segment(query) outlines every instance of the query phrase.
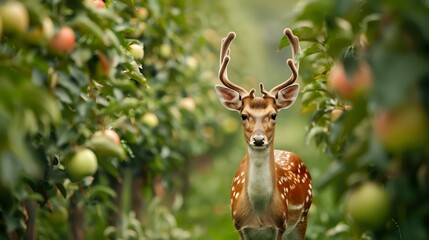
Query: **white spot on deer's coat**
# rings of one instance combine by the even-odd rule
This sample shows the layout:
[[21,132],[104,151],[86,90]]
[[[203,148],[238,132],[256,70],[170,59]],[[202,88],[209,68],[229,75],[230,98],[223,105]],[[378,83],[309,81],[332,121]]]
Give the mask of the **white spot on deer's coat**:
[[303,209],[301,208],[305,205],[303,204],[295,204],[297,205],[293,204],[289,204],[291,205],[288,205],[288,209],[291,210],[298,210]]

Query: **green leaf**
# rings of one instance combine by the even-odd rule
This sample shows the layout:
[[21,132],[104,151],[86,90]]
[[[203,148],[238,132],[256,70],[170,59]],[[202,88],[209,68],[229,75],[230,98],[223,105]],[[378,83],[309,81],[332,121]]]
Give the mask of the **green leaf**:
[[290,43],[287,37],[285,36],[283,36],[278,45],[278,50],[280,50],[285,47],[290,45]]
[[128,97],[123,99],[122,99],[117,102],[111,103],[108,107],[103,109],[101,112],[104,114],[111,114],[116,113],[125,112],[131,109],[135,108],[140,104],[139,100],[135,98]]
[[322,189],[328,186],[337,179],[341,178],[346,172],[346,167],[344,163],[335,161],[331,165],[327,171],[323,174],[315,184],[315,188],[318,189]]
[[381,106],[387,107],[391,107],[403,102],[409,90],[425,75],[429,74],[428,67],[428,61],[414,53],[409,53],[401,54],[390,51],[382,46],[376,46],[372,54],[371,61],[373,67],[374,79],[375,83],[373,97]]
[[131,8],[134,8],[135,6],[134,0],[118,0],[121,2],[125,4]]
[[86,144],[86,146],[92,149],[98,156],[105,157],[105,156],[110,157],[117,157],[122,160],[126,159],[126,154],[123,148],[119,145],[114,142],[109,137],[101,135],[96,135],[91,138]]
[[308,144],[310,143],[312,139],[321,134],[323,134],[325,133],[325,129],[324,127],[316,126],[315,126],[310,129],[311,130],[307,133],[306,140],[306,144]]
[[98,186],[91,187],[91,194],[93,195],[97,195],[101,196],[106,195],[109,197],[114,198],[117,196],[116,192],[112,189],[106,186],[100,185],[96,185]]
[[54,91],[56,96],[60,99],[60,101],[65,103],[67,104],[71,104],[73,102],[72,99],[67,91],[63,88],[56,87]]
[[302,59],[311,55],[318,53],[324,52],[324,50],[321,45],[320,43],[314,43],[309,47],[303,50],[301,55],[301,59]]
[[118,167],[114,165],[113,164],[112,159],[108,157],[99,157],[101,158],[97,158],[98,162],[103,169],[111,175],[117,179],[119,179],[121,178]]
[[309,105],[313,104],[319,100],[323,100],[323,96],[324,96],[321,92],[315,91],[311,91],[309,92],[304,92],[301,99],[302,105],[305,107]]
[[104,30],[96,23],[92,20],[86,15],[80,14],[74,21],[75,24],[80,28],[81,28],[84,33],[89,34],[93,34],[100,40],[103,45],[107,47],[111,46],[110,38],[107,38],[104,34]]
[[55,183],[55,184],[57,188],[60,192],[63,197],[66,198],[67,198],[67,190],[62,183]]

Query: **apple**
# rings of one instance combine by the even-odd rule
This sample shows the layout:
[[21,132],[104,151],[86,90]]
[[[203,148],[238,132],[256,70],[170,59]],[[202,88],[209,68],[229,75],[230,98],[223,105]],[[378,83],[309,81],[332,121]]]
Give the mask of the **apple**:
[[95,136],[99,136],[99,135],[108,137],[110,139],[116,144],[119,145],[120,143],[120,138],[118,134],[113,130],[111,129],[106,129],[108,130],[99,131],[94,133]]
[[35,44],[37,45],[46,43],[50,41],[54,35],[55,34],[54,29],[54,25],[52,21],[49,17],[44,17],[41,21],[41,25],[36,27],[29,31],[25,34],[25,39],[30,43]]
[[229,117],[225,119],[224,119],[221,124],[223,131],[228,134],[234,133],[238,130],[239,126],[239,125],[236,119]]
[[93,0],[93,3],[96,8],[102,8],[100,9],[106,8],[105,2],[102,0]]
[[149,14],[149,12],[147,8],[143,7],[137,7],[135,11],[135,13],[136,17],[140,19],[141,20],[146,20]]
[[50,220],[51,218],[52,222],[59,223],[63,223],[67,221],[68,221],[69,214],[67,208],[66,208],[63,206],[59,206],[52,210],[52,211],[50,215]]
[[182,109],[192,112],[195,111],[196,107],[196,104],[193,98],[187,97],[186,98],[182,98],[179,102],[178,106]]
[[159,122],[158,118],[155,114],[151,112],[148,112],[144,114],[141,120],[144,124],[152,128],[158,126]]
[[42,26],[43,30],[43,35],[45,40],[51,40],[52,38],[55,34],[55,30],[54,25],[52,21],[49,17],[44,17],[41,21]]
[[410,103],[409,105],[399,107],[395,109],[386,109],[378,111],[375,115],[373,122],[373,126],[375,134],[380,143],[384,146],[386,150],[394,152],[402,152],[406,150],[412,150],[424,147],[428,140],[428,117],[422,106]]
[[330,118],[332,122],[334,122],[336,121],[340,118],[344,111],[341,109],[335,108],[337,109],[334,109],[331,111]]
[[51,40],[48,47],[55,54],[59,55],[64,54],[68,54],[72,52],[74,48],[76,41],[75,35],[73,30],[69,27],[67,26],[63,26],[54,36]]
[[360,62],[352,76],[348,76],[345,70],[344,65],[340,62],[336,62],[329,72],[327,77],[329,86],[342,98],[348,100],[352,100],[368,92],[372,84],[372,74],[369,65],[365,62]]
[[192,70],[196,70],[198,67],[198,61],[195,57],[191,56],[188,56],[186,59],[186,65]]
[[134,18],[129,19],[129,22],[133,31],[129,32],[127,32],[127,37],[131,38],[138,39],[142,36],[143,32],[146,30],[147,26],[147,24],[136,17]]
[[160,52],[159,52],[161,56],[165,58],[169,58],[171,56],[172,52],[172,48],[170,44],[165,43],[160,46]]
[[384,225],[388,220],[390,209],[391,202],[388,194],[386,190],[380,185],[376,183],[372,182],[365,182],[360,186],[356,189],[351,191],[348,195],[346,199],[346,212],[360,229],[365,230],[369,229],[374,230],[378,229]]
[[101,75],[102,76],[109,76],[111,73],[111,60],[102,52],[98,52],[97,54],[98,60],[96,68],[97,74]]
[[3,29],[5,33],[16,33],[21,34],[27,31],[29,24],[29,14],[25,6],[21,2],[15,1],[7,1],[0,6],[0,15],[3,25]]
[[139,60],[143,59],[144,55],[144,51],[143,46],[142,44],[133,43],[129,45],[131,55],[136,59]]
[[98,165],[97,160],[95,153],[91,150],[87,148],[83,148],[76,151],[72,157],[65,162],[65,169],[69,176],[71,180],[76,182],[81,180],[85,177],[93,175],[97,170]]

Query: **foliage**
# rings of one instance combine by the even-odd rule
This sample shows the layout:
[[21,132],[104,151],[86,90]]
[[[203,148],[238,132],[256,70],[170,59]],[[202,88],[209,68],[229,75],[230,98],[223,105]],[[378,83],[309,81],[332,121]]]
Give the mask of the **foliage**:
[[[213,99],[207,92],[211,89],[211,76],[203,74],[205,69],[198,64],[202,59],[201,52],[206,51],[207,43],[194,32],[199,26],[189,13],[199,2],[177,1],[147,1],[109,0],[101,7],[95,7],[96,1],[22,1],[29,19],[29,26],[22,32],[1,32],[0,57],[1,86],[0,93],[0,182],[1,201],[0,206],[0,237],[44,236],[48,238],[60,238],[70,236],[76,239],[84,237],[99,239],[109,235],[121,240],[142,234],[149,239],[164,239],[150,236],[150,225],[146,228],[140,226],[146,207],[145,203],[149,203],[167,187],[181,189],[181,185],[175,185],[174,178],[189,162],[193,156],[206,152],[213,140],[222,137],[222,131],[214,131],[217,126],[213,117],[217,114]],[[95,175],[71,181],[67,173],[67,163],[77,150],[87,147],[97,153],[98,167]],[[76,41],[69,52],[56,52],[51,41],[64,25],[70,27],[75,35]],[[155,205],[151,213],[160,219],[159,224],[166,218],[172,233],[187,236],[171,222],[171,215]],[[96,134],[112,128],[122,140],[119,145]],[[133,52],[133,44],[144,48],[144,57]],[[48,229],[55,222],[55,233]],[[32,223],[36,230],[31,232]],[[43,32],[42,37],[36,33]]]
[[[312,115],[308,127],[307,141],[316,143],[332,160],[331,167],[316,184],[316,191],[333,191],[336,202],[342,206],[340,214],[337,207],[327,211],[316,201],[315,205],[313,225],[319,225],[321,229],[314,228],[309,234],[310,239],[343,239],[347,238],[366,239],[425,239],[429,237],[429,232],[425,226],[429,218],[427,198],[429,181],[428,168],[429,150],[428,133],[429,94],[428,81],[428,30],[424,23],[429,21],[429,6],[423,1],[404,2],[400,1],[343,1],[339,0],[323,1],[314,0],[298,4],[296,13],[294,33],[299,36],[303,46],[301,57],[301,75],[304,85],[302,96],[302,104],[303,112]],[[376,183],[390,198],[383,203],[391,206],[388,217],[382,220],[381,226],[365,225],[355,220],[347,206],[350,195],[370,183]],[[362,90],[349,94],[359,88],[359,79],[371,83]],[[282,39],[278,48],[286,46],[286,39]],[[373,206],[362,206],[361,212]],[[374,217],[379,213],[373,212],[370,216]],[[369,200],[373,196],[366,196]],[[366,73],[361,74],[364,68]]]

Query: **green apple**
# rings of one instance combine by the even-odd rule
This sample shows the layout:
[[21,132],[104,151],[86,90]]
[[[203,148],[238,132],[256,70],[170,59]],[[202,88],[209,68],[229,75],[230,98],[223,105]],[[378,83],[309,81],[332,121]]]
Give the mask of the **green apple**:
[[143,59],[144,55],[144,51],[143,46],[142,44],[133,43],[129,45],[131,55],[135,58],[133,59],[139,60]]
[[17,1],[7,1],[0,6],[0,15],[3,25],[3,29],[5,33],[10,33],[21,34],[27,31],[29,24],[29,15],[27,10],[25,6],[21,2]]
[[54,25],[52,21],[49,17],[44,17],[41,21],[40,26],[37,26],[29,31],[25,34],[25,39],[30,43],[38,45],[48,43],[53,37],[55,33],[54,30]]
[[135,10],[135,15],[141,20],[146,20],[149,15],[149,10],[147,8],[143,7],[137,7]]
[[391,202],[387,192],[382,186],[376,183],[372,182],[366,182],[353,191],[347,196],[346,203],[346,211],[347,213],[358,227],[362,230],[372,229],[373,230],[378,229],[384,225],[388,220],[390,209]]
[[196,108],[196,104],[194,99],[189,97],[185,97],[187,98],[182,98],[179,102],[179,104],[178,104],[180,108],[191,112],[194,112]]
[[331,111],[330,118],[332,122],[334,122],[340,118],[344,111],[341,109],[334,109]]
[[151,112],[148,112],[144,114],[141,120],[144,124],[152,128],[158,126],[159,122],[158,118],[155,114]]
[[97,160],[95,153],[91,150],[87,148],[83,148],[76,151],[72,157],[66,162],[66,169],[65,169],[69,176],[71,180],[76,182],[81,180],[85,177],[93,175],[97,170],[98,165]]
[[161,56],[165,58],[169,58],[171,56],[172,52],[172,48],[170,44],[165,43],[160,46],[160,50],[159,52],[160,56]]

